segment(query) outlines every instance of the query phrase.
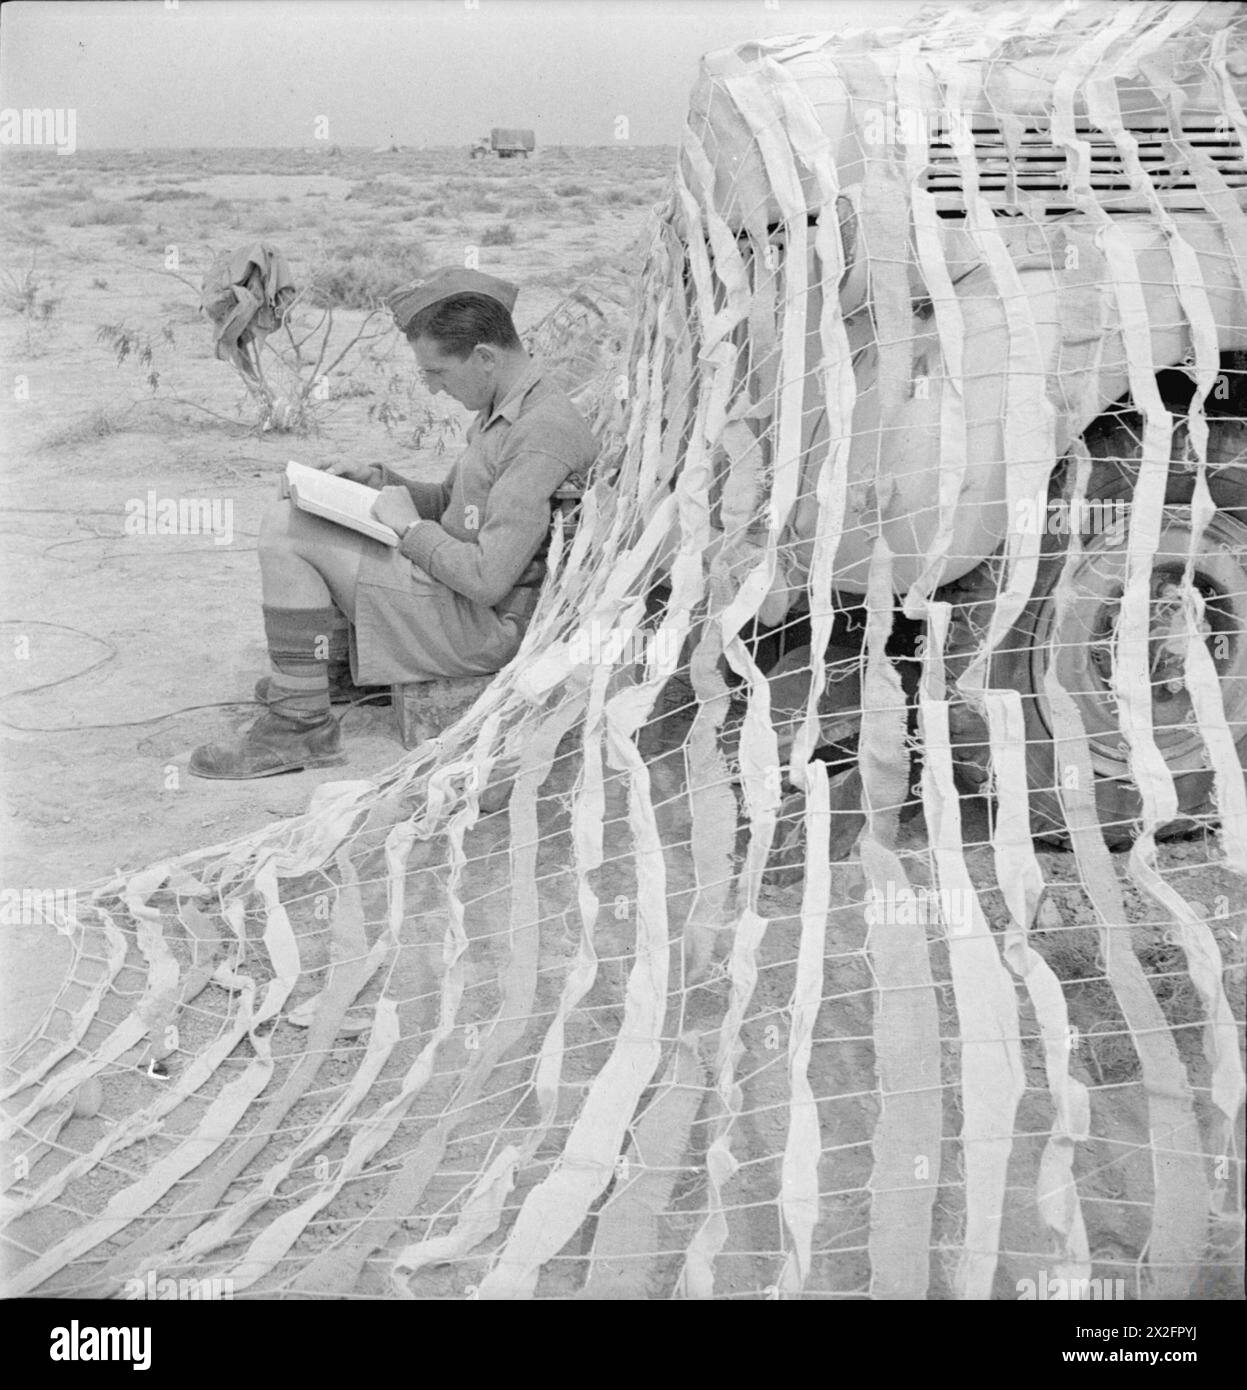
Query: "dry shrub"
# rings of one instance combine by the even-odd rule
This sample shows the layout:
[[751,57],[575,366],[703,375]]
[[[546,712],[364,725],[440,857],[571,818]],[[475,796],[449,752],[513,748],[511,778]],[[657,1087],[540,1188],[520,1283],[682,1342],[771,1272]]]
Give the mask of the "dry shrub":
[[515,227],[507,221],[499,225],[485,229],[480,240],[480,244],[485,247],[514,245],[516,238]]
[[370,179],[353,185],[346,195],[347,200],[363,201],[377,205],[391,206],[411,203],[415,195],[410,187],[379,179]]
[[106,225],[135,224],[141,219],[138,211],[119,202],[93,201],[84,206],[73,208],[69,214],[68,221],[70,226],[75,227]]
[[247,223],[248,230],[256,235],[260,235],[287,230],[290,226],[290,218],[280,213],[265,213],[250,219]]
[[481,179],[463,178],[450,178],[443,181],[437,191],[440,200],[456,213],[474,212],[487,214],[502,212],[502,206],[497,197],[499,189]]
[[41,450],[53,450],[74,447],[134,429],[135,425],[126,419],[133,407],[129,406],[121,410],[111,407],[99,407],[68,423],[61,425],[43,438],[39,446]]
[[128,201],[155,202],[161,202],[202,198],[206,197],[204,193],[177,187],[158,187],[142,193],[129,196]]
[[33,192],[25,195],[21,204],[23,210],[45,210],[92,203],[95,199],[94,189],[80,181],[75,181],[72,185],[68,185],[51,188],[38,188]]
[[7,269],[0,271],[0,305],[7,314],[28,314],[33,312],[40,292],[40,282],[36,275],[34,257],[27,271],[21,275],[14,271]]
[[558,201],[547,194],[536,193],[514,200],[506,205],[504,214],[508,217],[523,217],[527,216],[552,217],[563,211]]
[[370,238],[367,243],[339,242],[326,247],[320,269],[314,278],[311,294],[314,303],[328,307],[365,308],[373,306],[400,284],[424,273],[429,265],[424,245],[410,238],[386,241]]

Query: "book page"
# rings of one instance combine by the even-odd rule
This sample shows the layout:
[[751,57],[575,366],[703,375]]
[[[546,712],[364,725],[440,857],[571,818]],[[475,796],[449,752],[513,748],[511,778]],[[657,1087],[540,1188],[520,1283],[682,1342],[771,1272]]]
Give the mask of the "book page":
[[292,500],[300,509],[347,527],[390,546],[397,546],[399,538],[394,530],[371,516],[371,509],[379,494],[379,490],[290,460],[286,470],[286,478]]

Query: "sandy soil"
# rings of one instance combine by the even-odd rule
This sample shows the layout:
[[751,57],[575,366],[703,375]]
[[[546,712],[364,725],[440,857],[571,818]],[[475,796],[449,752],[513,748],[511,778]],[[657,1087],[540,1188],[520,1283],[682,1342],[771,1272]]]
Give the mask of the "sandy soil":
[[[634,263],[650,204],[659,198],[671,151],[614,149],[542,152],[532,163],[470,163],[465,151],[357,155],[344,152],[23,157],[0,166],[8,210],[0,226],[8,266],[0,348],[10,388],[0,394],[5,457],[0,717],[4,801],[0,888],[83,888],[101,876],[230,839],[302,810],[317,783],[378,774],[402,757],[391,711],[358,707],[345,716],[350,763],[327,771],[246,783],[202,782],[185,773],[190,750],[254,718],[250,687],[265,669],[255,545],[260,516],[287,459],[383,459],[418,476],[438,476],[456,452],[456,408],[422,397],[401,344],[335,375],[310,433],[257,430],[255,405],[214,352],[194,287],[215,253],[263,237],[288,255],[297,281],[383,289],[479,246],[481,265],[520,283],[519,327],[530,330],[574,288],[605,285]],[[1087,1039],[1078,1073],[1094,1089],[1095,1135],[1080,1178],[1097,1274],[1111,1275],[1143,1258],[1152,1180],[1144,1102],[1097,959],[1098,942],[1068,854],[1040,855],[1062,931],[1036,931],[1035,944],[1068,988],[1071,1021]],[[876,1118],[863,923],[846,909],[828,928],[835,991],[818,1015],[821,1129],[835,1140],[825,1156],[816,1284],[851,1289],[863,1280],[869,1138]],[[761,958],[757,1010],[749,1019],[746,1150],[766,1158],[744,1169],[721,1277],[727,1294],[757,1292],[776,1276],[757,1253],[780,1248],[774,1195],[786,1128],[783,1064],[765,1032],[790,1007],[800,894],[779,872],[762,905],[774,925]],[[1201,1098],[1209,1083],[1189,977],[1153,906],[1125,885],[1134,941]],[[45,924],[5,927],[1,1048],[40,1015],[66,967],[62,940]],[[1170,885],[1205,908],[1227,959],[1238,952],[1244,901],[1213,839],[1166,846],[1159,866]],[[1031,1196],[1045,1120],[1034,1015],[1022,1007],[1030,1090],[1020,1132],[1005,1247],[1039,1251],[1047,1239]],[[230,503],[233,536],[126,534],[126,504],[149,495]],[[473,831],[482,886],[470,930],[483,933],[509,885],[504,815]],[[406,1000],[403,1037],[417,1039],[438,934],[422,923],[404,945],[395,997]],[[456,1165],[471,1169],[508,1113],[501,1075]],[[627,931],[603,943],[602,1007],[621,994]],[[462,1297],[468,1265],[422,1275],[417,1293]],[[997,925],[1005,921],[987,849],[967,855]],[[724,982],[716,975],[690,1000],[688,1023],[715,1016]],[[120,1114],[147,1083],[132,1067],[108,1078]],[[1230,1257],[1210,1265],[1200,1297],[1233,1297]],[[380,1192],[371,1181],[354,1188],[330,1214],[355,1219]],[[683,1239],[699,1193],[680,1190],[664,1218]],[[955,1035],[943,952],[934,952],[944,1036]],[[334,1053],[323,1084],[342,1084],[358,1061],[347,1044]],[[584,1274],[569,1263],[550,1272],[543,1291],[570,1294]],[[959,1211],[951,1195],[939,1215],[939,1246],[955,1243]],[[983,803],[966,804],[966,842],[987,841]],[[1011,1255],[1000,1266],[999,1297],[1032,1267]],[[542,845],[552,868],[567,862],[564,825]],[[84,1118],[61,1141],[82,1152],[97,1136]],[[557,976],[572,945],[553,934],[546,963]],[[848,867],[835,872],[843,903],[862,897]],[[279,1050],[295,1058],[306,1036],[286,1027]],[[711,1131],[706,1116],[691,1127],[698,1162]],[[125,1174],[98,1169],[94,1202]],[[486,1016],[493,987],[486,965],[477,1004]],[[362,324],[362,309],[338,314],[339,332]],[[323,922],[303,922],[299,930],[323,947]],[[1241,975],[1231,971],[1233,1009],[1242,1018]],[[78,1220],[68,1207],[39,1215],[47,1223]],[[584,1077],[601,1062],[584,1039]],[[671,882],[673,913],[691,884]],[[184,280],[164,273],[171,246]],[[933,1291],[947,1292],[947,1270],[935,1268]],[[85,1046],[118,1019],[100,1018]],[[118,364],[118,333],[134,349]],[[446,1098],[434,1087],[426,1119]]]
[[[259,432],[257,409],[230,366],[214,359],[211,327],[198,312],[195,288],[215,253],[263,238],[283,250],[300,285],[347,270],[381,292],[425,268],[464,261],[466,247],[479,246],[480,265],[521,285],[517,325],[528,331],[574,287],[629,265],[673,155],[668,150],[620,148],[541,152],[532,161],[469,161],[465,150],[385,154],[236,152],[7,157],[0,173],[8,212],[0,227],[8,273],[0,345],[8,389],[2,395],[4,546],[0,661],[4,815],[0,886],[71,889],[109,873],[224,840],[301,811],[317,782],[376,774],[402,755],[390,711],[360,707],[346,715],[350,761],[342,767],[249,783],[204,782],[185,773],[190,750],[251,720],[251,684],[266,670],[255,549],[259,519],[286,461],[352,456],[436,477],[450,464],[465,414],[452,402],[405,395],[414,375],[406,349],[391,333],[384,366],[336,373],[312,433]],[[41,1010],[63,967],[59,940],[42,924],[7,931],[3,1037],[12,1038]],[[149,496],[230,504],[234,530],[228,545],[209,535],[125,534],[127,503]],[[411,417],[378,423],[380,402],[399,412],[430,408],[447,422],[417,441]],[[121,364],[99,331],[109,324],[137,334],[135,350]],[[363,310],[338,310],[339,340],[364,319]]]

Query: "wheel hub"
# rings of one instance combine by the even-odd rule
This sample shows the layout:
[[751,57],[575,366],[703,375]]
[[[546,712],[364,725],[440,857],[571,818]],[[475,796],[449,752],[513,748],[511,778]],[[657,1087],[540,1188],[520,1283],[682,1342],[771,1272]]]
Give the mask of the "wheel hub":
[[[1164,512],[1148,595],[1148,661],[1154,740],[1173,772],[1195,770],[1209,765],[1186,682],[1186,652],[1192,639],[1204,642],[1220,684],[1227,722],[1236,741],[1247,729],[1247,527],[1220,512],[1211,519],[1201,539],[1188,586],[1183,579],[1192,537],[1189,507],[1167,507]],[[1121,534],[1091,537],[1069,578],[1068,601],[1058,614],[1055,582],[1047,595],[1036,626],[1032,655],[1032,689],[1039,695],[1043,721],[1052,734],[1052,722],[1043,693],[1044,674],[1050,665],[1079,708],[1097,774],[1121,778],[1130,777],[1129,748],[1120,731],[1116,692],[1126,675],[1118,670],[1128,551]],[[1192,607],[1194,638],[1187,614]]]

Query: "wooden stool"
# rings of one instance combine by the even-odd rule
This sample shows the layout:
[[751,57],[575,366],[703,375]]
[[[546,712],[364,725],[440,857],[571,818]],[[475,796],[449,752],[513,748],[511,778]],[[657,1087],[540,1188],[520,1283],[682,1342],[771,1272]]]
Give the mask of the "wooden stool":
[[392,699],[396,715],[399,738],[405,748],[411,749],[436,736],[457,721],[494,679],[493,674],[477,677],[433,680],[392,685]]

